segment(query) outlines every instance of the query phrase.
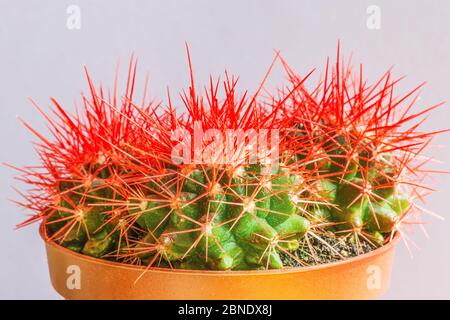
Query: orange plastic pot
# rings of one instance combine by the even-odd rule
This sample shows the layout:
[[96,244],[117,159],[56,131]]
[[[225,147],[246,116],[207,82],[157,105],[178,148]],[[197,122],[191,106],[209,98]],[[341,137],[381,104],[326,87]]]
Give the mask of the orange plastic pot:
[[168,299],[172,300],[187,299],[353,299],[372,299],[380,297],[386,290],[389,285],[396,240],[367,254],[341,261],[312,267],[290,268],[279,270],[255,271],[200,271],[157,269],[146,270],[142,267],[121,264],[93,258],[73,252],[47,239],[41,226],[41,236],[45,240],[51,281],[54,288],[62,296],[67,299]]

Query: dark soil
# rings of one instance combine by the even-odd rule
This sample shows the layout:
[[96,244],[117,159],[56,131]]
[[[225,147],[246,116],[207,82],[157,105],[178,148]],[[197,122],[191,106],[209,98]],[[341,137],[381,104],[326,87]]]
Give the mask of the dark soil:
[[[360,239],[358,244],[352,237],[338,237],[331,235],[319,235],[323,242],[314,237],[309,237],[307,242],[306,238],[300,245],[299,249],[289,254],[285,253],[280,254],[283,264],[287,267],[295,267],[316,265],[338,261],[357,256],[371,251],[375,249],[374,245]],[[311,248],[314,248],[315,254],[312,253]],[[325,241],[328,245],[324,244]]]

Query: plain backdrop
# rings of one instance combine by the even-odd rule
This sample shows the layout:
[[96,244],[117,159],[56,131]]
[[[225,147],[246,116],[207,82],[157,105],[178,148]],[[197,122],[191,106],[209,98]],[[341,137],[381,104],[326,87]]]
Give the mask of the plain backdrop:
[[[22,127],[15,116],[20,115],[39,129],[45,129],[44,122],[27,98],[32,97],[46,110],[49,105],[49,97],[54,95],[67,110],[72,110],[87,87],[82,66],[87,65],[95,81],[111,86],[117,61],[121,58],[123,69],[132,52],[139,58],[139,80],[143,80],[147,71],[150,77],[150,94],[157,100],[165,101],[166,87],[169,86],[176,102],[179,90],[188,84],[185,42],[190,46],[198,84],[206,82],[210,74],[219,75],[226,69],[240,76],[240,87],[251,91],[257,88],[277,49],[300,74],[318,66],[321,71],[327,56],[334,56],[338,38],[347,57],[352,52],[355,63],[363,63],[367,78],[374,79],[392,65],[396,76],[408,76],[399,86],[406,90],[424,81],[428,82],[418,106],[423,107],[448,99],[450,94],[450,1],[364,1],[237,0],[217,1],[132,1],[89,1],[71,0],[12,1],[0,0],[0,161],[22,165],[36,164],[37,160],[31,144],[32,135]],[[28,215],[7,199],[17,198],[10,185],[21,187],[13,180],[14,172],[2,165],[0,175],[0,298],[26,298],[55,299],[59,298],[50,285],[43,243],[37,234],[37,225],[18,230],[13,227]],[[449,220],[426,219],[429,239],[421,231],[411,235],[420,249],[413,249],[413,259],[403,245],[398,246],[391,287],[384,298],[450,298],[450,224]],[[450,175],[440,175],[432,182],[439,191],[428,197],[428,208],[448,217]],[[449,135],[444,134],[436,139],[430,154],[444,163],[435,165],[442,171],[448,168],[450,149],[446,146]],[[435,130],[449,127],[450,108],[446,104],[430,118],[425,128]],[[68,20],[75,7],[80,13],[80,29],[68,29]],[[380,29],[369,28],[367,24],[373,8],[380,12]],[[279,73],[275,72],[275,82],[284,80]]]

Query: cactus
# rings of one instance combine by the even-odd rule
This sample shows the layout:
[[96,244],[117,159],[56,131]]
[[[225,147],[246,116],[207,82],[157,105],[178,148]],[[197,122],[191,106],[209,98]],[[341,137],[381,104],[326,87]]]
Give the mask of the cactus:
[[[224,83],[225,99],[218,98],[218,83],[212,82],[205,96],[197,96],[193,77],[188,91],[182,96],[188,116],[178,115],[171,103],[165,108],[145,101],[138,105],[133,96],[136,65],[132,59],[124,99],[119,99],[117,92],[105,98],[102,87],[98,91],[87,75],[91,96],[83,97],[84,109],[71,116],[55,100],[52,116],[41,111],[50,124],[54,140],[49,140],[24,123],[41,141],[38,147],[42,168],[21,168],[22,179],[33,187],[19,204],[37,213],[23,224],[43,220],[49,239],[71,250],[94,257],[150,267],[226,270],[283,269],[282,254],[292,256],[311,236],[323,242],[321,234],[330,233],[355,241],[365,241],[375,248],[388,242],[399,231],[403,220],[416,210],[412,195],[419,195],[421,185],[412,181],[410,171],[418,171],[419,165],[413,167],[413,162],[435,133],[418,132],[416,124],[404,130],[405,125],[431,111],[433,107],[416,114],[411,113],[409,104],[401,113],[403,103],[414,91],[399,99],[393,100],[394,83],[388,73],[372,87],[351,78],[351,69],[339,64],[339,60],[319,86],[309,93],[302,84],[308,79],[296,75],[281,58],[292,87],[279,90],[279,96],[259,101],[259,91],[249,100],[236,94],[236,79],[227,77]],[[257,159],[249,160],[262,141],[232,139],[226,141],[234,152],[232,156],[213,142],[229,136],[229,129],[260,133],[273,142]],[[196,129],[209,136],[210,141],[194,142]]]

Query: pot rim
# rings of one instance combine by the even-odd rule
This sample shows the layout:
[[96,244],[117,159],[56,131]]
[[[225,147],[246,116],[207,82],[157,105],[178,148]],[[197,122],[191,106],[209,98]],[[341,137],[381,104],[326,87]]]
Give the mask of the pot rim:
[[39,227],[39,234],[46,244],[66,253],[76,256],[79,260],[85,260],[86,262],[109,266],[121,269],[133,270],[147,272],[149,271],[154,272],[190,275],[231,276],[254,275],[282,274],[291,273],[296,273],[314,271],[322,269],[348,265],[358,261],[378,256],[391,249],[397,244],[401,237],[399,233],[397,232],[389,243],[367,253],[333,262],[310,266],[288,267],[281,269],[255,270],[224,271],[212,270],[196,270],[174,269],[155,267],[147,268],[149,267],[132,265],[96,258],[72,251],[58,244],[54,241],[48,239],[45,228],[45,224],[41,223]]

